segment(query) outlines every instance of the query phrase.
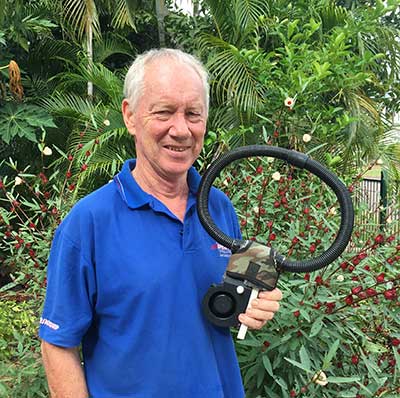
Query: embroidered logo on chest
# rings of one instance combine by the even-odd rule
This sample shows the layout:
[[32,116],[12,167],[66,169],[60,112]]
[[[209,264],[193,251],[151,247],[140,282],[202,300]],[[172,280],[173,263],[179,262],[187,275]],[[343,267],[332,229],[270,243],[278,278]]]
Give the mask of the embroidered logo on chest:
[[211,246],[211,250],[217,250],[220,257],[230,257],[231,255],[231,250],[220,244],[216,242],[217,243],[212,244]]

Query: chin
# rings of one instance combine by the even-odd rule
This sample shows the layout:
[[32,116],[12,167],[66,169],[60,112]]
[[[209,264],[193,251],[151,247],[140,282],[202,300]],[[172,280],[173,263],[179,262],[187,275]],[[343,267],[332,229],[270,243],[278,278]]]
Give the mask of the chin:
[[169,164],[162,168],[167,175],[172,175],[177,176],[186,174],[189,169],[192,165],[192,163],[188,162],[181,162],[183,163],[179,163]]

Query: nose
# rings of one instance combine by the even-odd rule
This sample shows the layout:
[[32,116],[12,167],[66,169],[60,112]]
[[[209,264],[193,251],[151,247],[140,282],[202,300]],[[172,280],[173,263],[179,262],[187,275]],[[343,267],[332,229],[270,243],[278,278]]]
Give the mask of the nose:
[[189,127],[188,122],[186,119],[185,114],[180,112],[176,112],[171,120],[171,125],[169,129],[169,134],[173,137],[177,139],[182,140],[187,139],[191,134]]

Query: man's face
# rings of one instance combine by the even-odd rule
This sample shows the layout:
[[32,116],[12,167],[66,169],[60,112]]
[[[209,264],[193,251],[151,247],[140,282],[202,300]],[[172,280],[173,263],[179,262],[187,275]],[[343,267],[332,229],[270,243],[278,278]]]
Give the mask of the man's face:
[[200,78],[192,68],[166,58],[164,62],[148,64],[145,71],[144,86],[142,94],[134,110],[130,110],[129,106],[123,104],[124,119],[130,133],[135,136],[137,159],[137,167],[146,168],[146,172],[155,173],[163,178],[172,179],[184,175],[198,156],[202,148],[206,125],[206,100],[204,96],[204,90]]

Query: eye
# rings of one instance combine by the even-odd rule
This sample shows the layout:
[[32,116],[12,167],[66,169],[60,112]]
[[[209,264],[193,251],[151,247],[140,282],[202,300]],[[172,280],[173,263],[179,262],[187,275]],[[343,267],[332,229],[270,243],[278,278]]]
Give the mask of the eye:
[[202,114],[200,112],[194,111],[190,111],[186,113],[186,114],[189,119],[189,120],[193,121],[197,121],[201,119]]
[[154,113],[158,119],[162,120],[166,120],[171,116],[172,112],[169,110],[164,109],[162,110],[158,110],[155,112]]

